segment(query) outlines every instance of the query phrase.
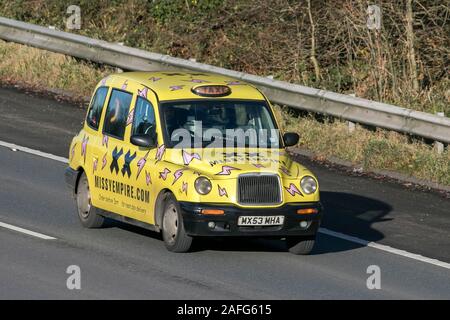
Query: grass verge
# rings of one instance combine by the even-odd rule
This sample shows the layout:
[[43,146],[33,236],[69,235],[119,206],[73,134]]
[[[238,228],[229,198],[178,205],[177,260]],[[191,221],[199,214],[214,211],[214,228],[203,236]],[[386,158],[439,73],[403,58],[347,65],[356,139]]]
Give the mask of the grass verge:
[[[312,152],[322,160],[337,158],[348,161],[356,165],[361,165],[366,169],[378,169],[396,171],[419,179],[423,179],[444,185],[450,186],[450,153],[447,147],[443,154],[437,154],[433,147],[421,141],[410,141],[409,137],[395,132],[378,129],[374,131],[358,126],[353,133],[349,133],[347,125],[344,121],[332,120],[318,121],[312,116],[296,116],[287,108],[276,107],[277,116],[285,130],[298,132],[301,136],[300,147]],[[106,75],[115,72],[114,68],[101,66],[76,59],[71,57],[21,45],[0,41],[0,82],[13,84],[19,83],[38,91],[53,89],[63,90],[71,93],[75,100],[88,96],[98,81]]]

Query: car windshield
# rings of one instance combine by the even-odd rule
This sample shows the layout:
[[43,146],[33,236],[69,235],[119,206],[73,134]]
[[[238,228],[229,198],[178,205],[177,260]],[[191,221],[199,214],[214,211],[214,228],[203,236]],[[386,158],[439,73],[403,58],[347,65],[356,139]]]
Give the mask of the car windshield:
[[266,102],[262,101],[208,100],[196,100],[192,101],[180,101],[161,103],[162,120],[164,124],[166,145],[170,148],[209,147],[248,147],[271,148],[279,148],[280,135],[272,114]]

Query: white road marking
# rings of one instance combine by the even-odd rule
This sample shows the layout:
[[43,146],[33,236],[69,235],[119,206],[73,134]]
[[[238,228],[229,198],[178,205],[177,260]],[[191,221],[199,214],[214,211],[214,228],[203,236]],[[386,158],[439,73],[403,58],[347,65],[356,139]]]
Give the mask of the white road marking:
[[[365,246],[370,247],[387,252],[405,257],[430,264],[448,269],[450,269],[450,264],[439,260],[426,257],[406,251],[362,239],[337,232],[324,228],[319,228],[319,232],[327,235],[335,237]],[[13,150],[15,149],[20,151],[35,155],[54,160],[65,163],[68,163],[68,159],[66,158],[47,153],[32,149],[1,141],[0,142],[0,146],[3,146]],[[18,227],[10,226],[19,229],[24,230],[31,233],[38,234]],[[39,234],[50,239],[56,239],[54,238]],[[0,226],[5,225],[0,222]]]
[[65,163],[68,163],[68,159],[63,157],[58,156],[48,153],[43,152],[25,147],[20,146],[2,141],[0,141],[0,146],[2,146],[10,149],[13,151],[20,151],[38,156],[54,160]]
[[29,230],[12,225],[6,223],[0,222],[0,227],[1,227],[15,231],[26,234],[32,236],[42,239],[47,240],[56,240],[56,238],[43,234]]
[[319,232],[327,235],[335,237],[352,242],[357,243],[364,246],[370,247],[387,252],[406,257],[412,259],[430,264],[448,269],[450,269],[450,264],[439,260],[430,258],[417,254],[411,253],[407,251],[398,249],[385,245],[379,244],[375,242],[372,242],[355,237],[351,236],[324,228],[319,228]]

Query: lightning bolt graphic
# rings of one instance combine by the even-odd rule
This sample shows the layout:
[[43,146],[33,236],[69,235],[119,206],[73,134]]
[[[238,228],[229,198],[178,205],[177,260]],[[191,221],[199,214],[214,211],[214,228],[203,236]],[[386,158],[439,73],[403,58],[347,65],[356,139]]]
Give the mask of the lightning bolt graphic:
[[130,110],[128,115],[126,124],[127,126],[131,124],[133,122],[134,114],[134,108]]
[[107,152],[106,152],[103,157],[102,160],[102,169],[101,167],[102,171],[107,164]]
[[156,153],[155,158],[157,161],[155,162],[161,161],[162,158],[165,152],[165,145],[163,144],[157,148],[157,152]]
[[286,167],[282,166],[280,167],[280,171],[281,171],[285,174],[289,176],[291,175],[290,172]]
[[109,147],[108,146],[109,137],[107,135],[103,135],[102,143],[102,147],[103,146]]
[[295,196],[295,194],[299,194],[300,196],[304,196],[303,195],[295,185],[296,184],[290,183],[289,187],[285,187],[286,190],[291,196]]
[[194,158],[198,160],[201,160],[201,158],[199,154],[197,153],[189,153],[184,150],[182,150],[182,153],[183,161],[185,165],[189,165],[191,163]]
[[160,173],[159,177],[164,180],[166,180],[168,175],[171,171],[167,168],[166,168],[161,172]]
[[75,148],[77,144],[78,143],[75,143],[72,148],[71,151],[70,158],[73,159],[75,152]]
[[222,166],[222,171],[216,174],[217,175],[229,175],[231,174],[231,170],[241,170],[239,169],[234,167],[228,166]]
[[97,170],[98,160],[99,159],[95,159],[93,162],[93,173]]
[[218,186],[218,190],[219,196],[226,196],[228,199],[228,195],[227,192],[225,188],[221,188],[219,184]]
[[86,156],[87,144],[89,140],[89,137],[85,137],[87,136],[85,135],[82,140],[81,155],[82,156],[84,156],[84,164],[86,161]]
[[256,164],[252,164],[257,168],[265,168],[265,166],[261,164],[257,163]]
[[138,169],[136,179],[137,180],[140,174],[146,163],[148,155],[150,151],[151,150],[148,150],[144,157],[140,158],[137,164]]
[[187,194],[188,188],[188,184],[187,182],[183,182],[182,185],[182,192],[185,192],[186,196]]
[[148,88],[146,87],[145,87],[141,90],[138,89],[138,96],[142,97],[147,99]]
[[175,86],[171,86],[169,87],[171,91],[174,91],[183,89],[184,85],[173,85]]
[[106,77],[101,80],[101,84],[102,86],[106,85],[106,82],[109,77],[108,75],[107,77]]
[[183,171],[186,169],[181,169],[177,170],[173,173],[174,177],[174,181],[173,181],[172,185],[176,183],[175,182],[183,175]]
[[147,186],[152,183],[151,181],[151,177],[149,172],[145,171],[146,177],[146,182]]

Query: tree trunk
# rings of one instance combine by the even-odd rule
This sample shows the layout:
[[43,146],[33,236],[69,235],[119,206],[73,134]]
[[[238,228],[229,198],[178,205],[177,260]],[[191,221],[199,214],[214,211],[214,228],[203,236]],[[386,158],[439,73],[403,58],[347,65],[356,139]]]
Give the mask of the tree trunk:
[[417,71],[417,66],[415,54],[414,43],[413,19],[412,0],[407,0],[406,7],[406,29],[407,41],[408,55],[407,53],[408,58],[410,73],[411,80],[413,89],[416,93],[419,89],[419,85]]
[[320,70],[317,58],[316,59],[316,54],[315,49],[316,51],[315,40],[315,27],[311,11],[311,1],[307,0],[308,9],[308,13],[311,26],[311,46],[310,59],[313,65],[315,74],[316,80],[320,80],[321,76],[320,74]]

